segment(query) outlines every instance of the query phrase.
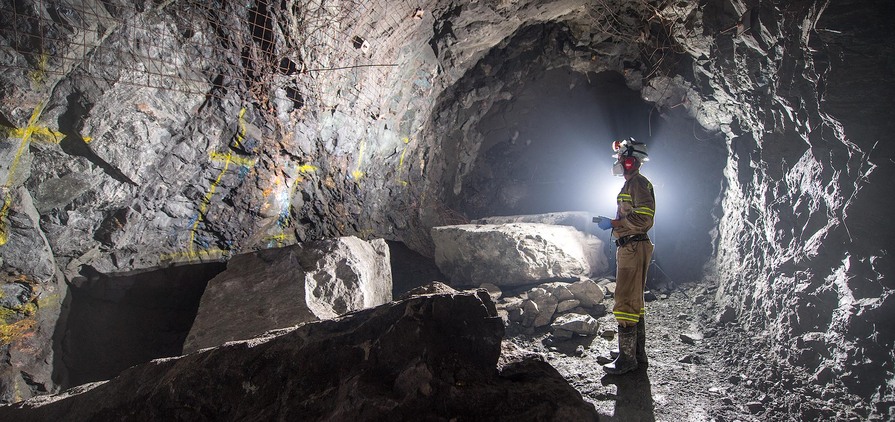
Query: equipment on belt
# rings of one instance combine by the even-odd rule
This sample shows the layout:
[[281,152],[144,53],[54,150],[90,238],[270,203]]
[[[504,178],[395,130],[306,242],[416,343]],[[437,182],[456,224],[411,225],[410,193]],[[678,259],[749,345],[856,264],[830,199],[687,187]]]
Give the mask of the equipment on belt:
[[644,234],[634,234],[636,235],[623,236],[616,240],[615,241],[616,246],[619,247],[631,242],[642,241],[649,241],[648,235]]

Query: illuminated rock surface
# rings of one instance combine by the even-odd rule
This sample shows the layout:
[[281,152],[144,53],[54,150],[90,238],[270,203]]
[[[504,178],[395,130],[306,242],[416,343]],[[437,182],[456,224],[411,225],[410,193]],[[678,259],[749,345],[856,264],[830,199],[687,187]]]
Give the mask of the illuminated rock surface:
[[603,243],[597,238],[569,227],[532,223],[444,226],[433,228],[432,235],[435,246],[435,261],[441,271],[458,285],[479,285],[486,282],[501,286],[517,286],[558,279],[575,279],[607,271],[606,258],[602,251]]
[[[703,1],[699,2],[549,0],[475,1],[242,2],[181,0],[168,2],[19,0],[0,3],[0,252],[4,291],[28,293],[3,304],[0,349],[0,400],[9,402],[58,390],[64,381],[51,375],[58,362],[53,337],[75,295],[67,286],[91,271],[108,276],[181,264],[224,261],[235,254],[348,235],[402,242],[423,256],[435,255],[429,229],[492,215],[519,215],[581,210],[612,213],[618,180],[609,176],[611,140],[632,136],[650,145],[651,161],[642,169],[657,188],[656,253],[658,284],[670,290],[694,281],[712,291],[686,308],[712,309],[724,330],[749,334],[731,350],[760,350],[772,374],[793,374],[791,379],[763,387],[759,419],[815,419],[816,413],[794,400],[814,391],[834,408],[855,408],[859,419],[891,420],[895,401],[895,331],[889,321],[895,311],[891,180],[895,170],[893,63],[895,31],[890,30],[894,4],[888,0]],[[738,370],[759,380],[765,370],[731,359]]]

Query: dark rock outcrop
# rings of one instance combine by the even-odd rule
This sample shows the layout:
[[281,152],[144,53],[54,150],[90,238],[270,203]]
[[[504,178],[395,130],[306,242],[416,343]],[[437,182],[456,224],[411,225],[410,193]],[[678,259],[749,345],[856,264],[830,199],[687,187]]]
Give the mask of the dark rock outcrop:
[[48,396],[0,408],[0,419],[21,421],[66,420],[440,420],[597,420],[596,412],[549,364],[528,358],[502,362],[498,372],[503,326],[488,295],[481,292],[422,296],[358,312],[339,319],[310,323],[294,328],[269,332],[261,337],[175,358],[158,360],[129,369],[108,382],[84,385],[56,396]]
[[367,242],[354,237],[310,242],[235,256],[228,262],[226,270],[209,281],[201,299],[197,315],[183,346],[183,352],[188,353],[203,348],[217,346],[228,341],[253,338],[267,331],[322,319],[330,319],[346,313],[383,304],[392,301],[392,279],[387,245],[381,238]]

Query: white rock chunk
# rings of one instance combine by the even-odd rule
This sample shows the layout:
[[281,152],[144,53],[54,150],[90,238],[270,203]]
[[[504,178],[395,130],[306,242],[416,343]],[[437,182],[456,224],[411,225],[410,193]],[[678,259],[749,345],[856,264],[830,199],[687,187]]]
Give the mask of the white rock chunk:
[[575,299],[566,300],[558,303],[556,313],[564,313],[569,311],[579,306],[581,301]]
[[602,302],[605,296],[602,289],[593,280],[586,279],[571,284],[568,289],[573,295],[575,299],[579,300],[581,305],[587,307],[592,307]]
[[561,330],[584,336],[592,336],[598,334],[599,329],[599,325],[598,321],[589,315],[573,314],[565,314],[557,317],[551,326],[554,331]]
[[464,225],[436,227],[432,229],[432,236],[435,247],[435,261],[441,271],[455,284],[479,285],[486,282],[501,286],[516,286],[536,283],[544,280],[587,277],[595,273],[604,272],[608,267],[608,261],[603,251],[602,242],[594,236],[578,231],[571,227],[532,223],[515,223],[491,225]]

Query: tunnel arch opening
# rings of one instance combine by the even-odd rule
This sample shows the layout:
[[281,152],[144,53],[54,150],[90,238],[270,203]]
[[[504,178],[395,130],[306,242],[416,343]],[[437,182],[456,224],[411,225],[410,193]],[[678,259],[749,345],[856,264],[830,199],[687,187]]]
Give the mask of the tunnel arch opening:
[[655,272],[650,278],[654,288],[701,280],[714,252],[727,153],[724,140],[705,131],[682,107],[661,106],[642,99],[640,73],[624,71],[635,59],[627,54],[599,61],[584,47],[579,47],[569,29],[559,22],[524,28],[489,53],[453,86],[447,89],[433,112],[433,136],[439,139],[444,169],[439,189],[447,207],[473,219],[491,216],[534,214],[569,211],[585,211],[598,215],[614,214],[616,196],[624,180],[611,175],[613,140],[632,137],[649,145],[651,158],[642,171],[656,185],[657,203],[656,227],[650,234],[657,246]]

